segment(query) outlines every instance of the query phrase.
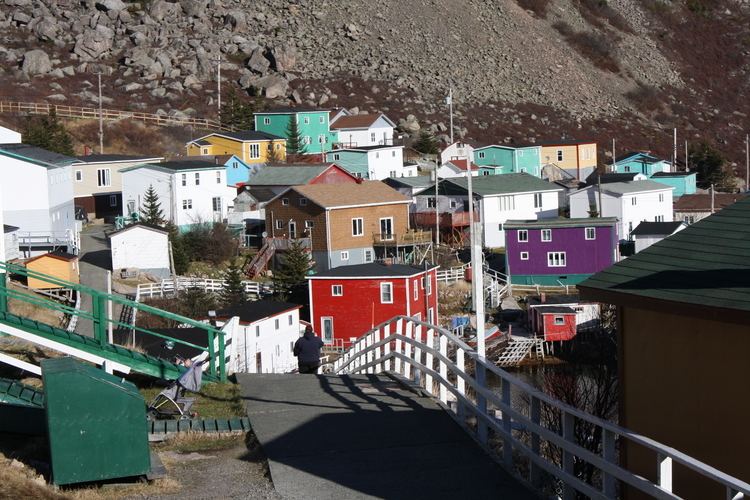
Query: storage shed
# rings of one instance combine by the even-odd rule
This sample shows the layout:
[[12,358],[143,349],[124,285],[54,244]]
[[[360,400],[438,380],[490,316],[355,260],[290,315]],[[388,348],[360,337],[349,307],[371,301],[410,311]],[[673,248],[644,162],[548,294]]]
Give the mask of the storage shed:
[[[25,266],[31,271],[44,274],[62,280],[74,283],[79,283],[79,271],[78,256],[60,251],[56,251],[38,256],[26,261]],[[27,285],[32,289],[59,289],[64,287],[60,285],[52,283],[36,278],[29,276]]]
[[132,268],[158,276],[169,277],[170,271],[168,232],[163,228],[143,223],[137,223],[127,226],[109,235],[113,271]]

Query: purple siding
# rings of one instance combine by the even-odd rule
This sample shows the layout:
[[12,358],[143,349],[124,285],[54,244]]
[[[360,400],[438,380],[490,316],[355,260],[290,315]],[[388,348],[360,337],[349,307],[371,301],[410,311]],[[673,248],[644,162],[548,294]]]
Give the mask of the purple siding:
[[[509,273],[513,275],[588,274],[597,272],[614,264],[614,254],[617,243],[616,231],[614,226],[595,226],[596,236],[594,240],[585,240],[585,227],[551,227],[551,241],[542,241],[542,228],[528,228],[528,242],[518,242],[518,229],[506,229],[506,261],[509,266]],[[566,252],[566,267],[548,267],[547,252]],[[521,252],[529,252],[529,260],[521,260]]]

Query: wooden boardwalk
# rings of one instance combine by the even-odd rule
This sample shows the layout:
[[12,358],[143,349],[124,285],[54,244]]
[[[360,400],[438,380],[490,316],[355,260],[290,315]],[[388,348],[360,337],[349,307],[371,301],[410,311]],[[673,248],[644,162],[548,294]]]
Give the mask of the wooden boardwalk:
[[242,374],[238,376],[251,425],[266,454],[275,488],[283,497],[293,499],[412,498],[495,498],[513,499],[536,498],[534,494],[502,469],[431,399],[415,395],[384,375],[264,375]]

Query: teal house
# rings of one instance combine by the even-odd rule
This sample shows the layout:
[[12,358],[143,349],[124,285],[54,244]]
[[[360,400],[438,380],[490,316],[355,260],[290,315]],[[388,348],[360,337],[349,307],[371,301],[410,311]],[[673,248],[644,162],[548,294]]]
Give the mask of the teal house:
[[673,194],[675,198],[688,194],[696,194],[696,172],[657,172],[650,177],[650,180],[674,187]]
[[650,178],[653,175],[658,172],[669,172],[671,169],[671,162],[663,160],[646,152],[631,152],[616,158],[614,168],[616,173],[641,173]]
[[495,175],[511,173],[522,173],[524,172],[537,177],[541,177],[541,146],[526,146],[514,147],[502,145],[490,145],[474,149],[474,163],[480,167],[480,175]]
[[287,107],[285,108],[276,108],[262,112],[255,113],[254,118],[255,130],[279,136],[288,139],[287,132],[290,120],[296,120],[300,136],[305,147],[305,154],[320,154],[331,150],[333,145],[338,139],[338,133],[330,130],[329,110],[325,109],[295,108]]

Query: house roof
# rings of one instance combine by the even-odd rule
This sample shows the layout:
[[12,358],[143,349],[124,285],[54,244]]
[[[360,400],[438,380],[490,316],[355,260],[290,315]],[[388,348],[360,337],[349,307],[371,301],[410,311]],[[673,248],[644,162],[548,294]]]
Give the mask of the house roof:
[[534,307],[548,305],[571,304],[580,304],[580,298],[578,294],[565,294],[561,295],[545,294],[543,303],[540,296],[528,296],[527,301],[528,305]]
[[[468,159],[454,159],[456,160],[451,160],[445,163],[455,166],[460,171],[466,172],[468,168]],[[476,171],[480,169],[476,164],[472,162],[471,165],[471,171]]]
[[680,221],[668,222],[655,222],[643,221],[632,231],[631,235],[671,235],[680,227],[684,225],[684,223]]
[[[711,194],[690,194],[688,195],[683,195],[674,202],[674,211],[679,212],[685,211],[689,212],[696,211],[711,211]],[[714,206],[715,210],[719,210],[731,205],[740,200],[745,199],[746,195],[742,194],[720,193],[714,193]]]
[[133,155],[111,154],[90,154],[92,155],[75,156],[79,161],[85,163],[104,163],[137,161],[150,162],[153,160],[161,161],[165,157],[149,155],[150,156],[142,155]]
[[553,139],[549,140],[544,140],[539,142],[540,147],[566,146],[578,145],[591,144],[596,144],[596,140],[586,140],[564,139]]
[[313,164],[309,165],[275,166],[266,166],[251,176],[245,185],[256,186],[289,186],[306,184],[314,179],[329,169],[335,166],[335,164],[330,164],[316,165]]
[[63,155],[34,146],[20,143],[12,143],[8,144],[0,144],[0,155],[16,158],[48,168],[58,168],[70,165],[79,161],[75,158]]
[[16,226],[9,225],[3,224],[3,227],[4,233],[10,233],[19,230],[20,228]]
[[636,176],[643,175],[638,172],[620,173],[604,173],[600,174],[596,171],[593,171],[586,179],[586,183],[589,185],[596,185],[597,183],[606,184],[617,182],[624,182],[633,181]]
[[157,163],[146,163],[121,169],[120,172],[126,172],[142,168],[152,169],[172,172],[202,170],[211,170],[224,169],[224,166],[211,162],[200,160],[199,161],[187,160],[180,160]]
[[576,314],[576,311],[571,307],[548,305],[539,305],[534,308],[542,314]]
[[149,224],[142,222],[137,222],[126,226],[118,230],[112,232],[108,234],[109,239],[110,238],[116,235],[121,234],[135,228],[139,228],[146,229],[164,234],[168,234],[167,230],[161,227],[155,225]]
[[682,177],[695,176],[697,172],[688,172],[681,171],[677,172],[658,172],[654,173],[651,177]]
[[79,259],[77,255],[61,251],[55,251],[51,252],[37,256],[27,260],[26,265],[34,261],[47,257],[54,258],[59,260],[70,261]]
[[[621,195],[660,190],[673,190],[674,188],[668,185],[648,180],[638,180],[636,181],[608,183],[602,186],[601,190],[616,195]],[[587,189],[596,186],[589,186]]]
[[633,157],[642,156],[646,159],[653,160],[657,160],[659,159],[648,151],[631,151],[616,157],[615,160],[616,163],[633,158]]
[[731,314],[740,311],[745,319],[750,311],[750,267],[747,262],[750,251],[750,199],[746,198],[654,244],[642,251],[592,276],[577,286],[583,297],[615,304],[624,304],[648,308],[664,308],[663,303],[654,303],[653,299],[673,303],[676,311],[720,318],[736,317]]
[[204,139],[214,136],[224,137],[244,142],[270,141],[277,140],[283,140],[284,138],[276,135],[264,132],[251,130],[245,130],[247,131],[225,132],[215,132],[199,138],[191,142],[199,143],[196,141],[204,141],[208,144],[199,144],[202,145],[207,145],[211,143]]
[[534,220],[508,220],[503,225],[503,229],[518,229],[541,228],[570,227],[586,227],[615,226],[618,220],[616,217],[590,218],[564,218],[559,218]]
[[289,311],[301,308],[300,305],[291,303],[269,300],[258,300],[256,301],[250,301],[221,310],[216,311],[217,318],[224,318],[239,317],[241,322],[246,323],[251,323]]
[[388,177],[382,181],[392,186],[397,185],[405,186],[413,188],[425,188],[431,186],[435,182],[428,176],[414,176],[410,177]]
[[369,263],[356,265],[340,266],[308,277],[309,279],[326,278],[374,278],[397,277],[409,277],[424,273],[426,271],[437,268],[438,266],[425,267],[402,264],[388,264],[376,263]]
[[381,149],[402,148],[404,147],[400,145],[373,145],[369,146],[365,146],[346,148],[340,148],[329,151],[326,153],[335,153],[339,151],[350,151],[363,152]]
[[[472,178],[472,186],[474,194],[480,196],[492,196],[505,194],[550,191],[563,191],[561,187],[538,178],[526,173],[512,173],[499,175],[480,176]],[[464,177],[441,179],[438,189],[440,194],[453,194],[448,191],[467,193],[468,180]],[[435,188],[431,187],[424,191],[419,195],[434,195]]]
[[295,186],[291,188],[322,208],[339,208],[387,204],[410,203],[411,199],[406,197],[381,181],[372,180],[359,183],[325,184],[315,184]]
[[511,144],[493,144],[477,145],[474,150],[476,152],[480,150],[491,148],[514,149],[520,149],[534,147],[540,147],[540,144],[517,144],[513,143]]
[[[165,359],[171,359],[179,356],[185,359],[197,356],[205,351],[176,342],[170,343],[162,338],[150,335],[142,335],[138,337],[138,344],[147,354]],[[150,328],[149,330],[155,333],[187,342],[199,346],[208,346],[208,341],[207,330],[196,327],[180,328],[176,327],[174,328]],[[129,331],[122,329],[115,329],[114,335],[116,343],[124,343],[128,341],[130,335]]]
[[256,115],[273,114],[290,114],[294,113],[317,112],[329,112],[332,110],[329,108],[322,108],[300,107],[296,107],[283,106],[279,107],[271,108],[264,111],[260,111],[255,113]]
[[249,193],[256,201],[261,202],[265,202],[269,201],[275,197],[276,193],[272,190],[268,188],[260,187],[245,186],[245,192]]
[[369,114],[347,115],[340,117],[330,124],[330,129],[366,129],[373,125],[381,117],[392,126],[396,125],[383,114],[377,113],[375,114]]

